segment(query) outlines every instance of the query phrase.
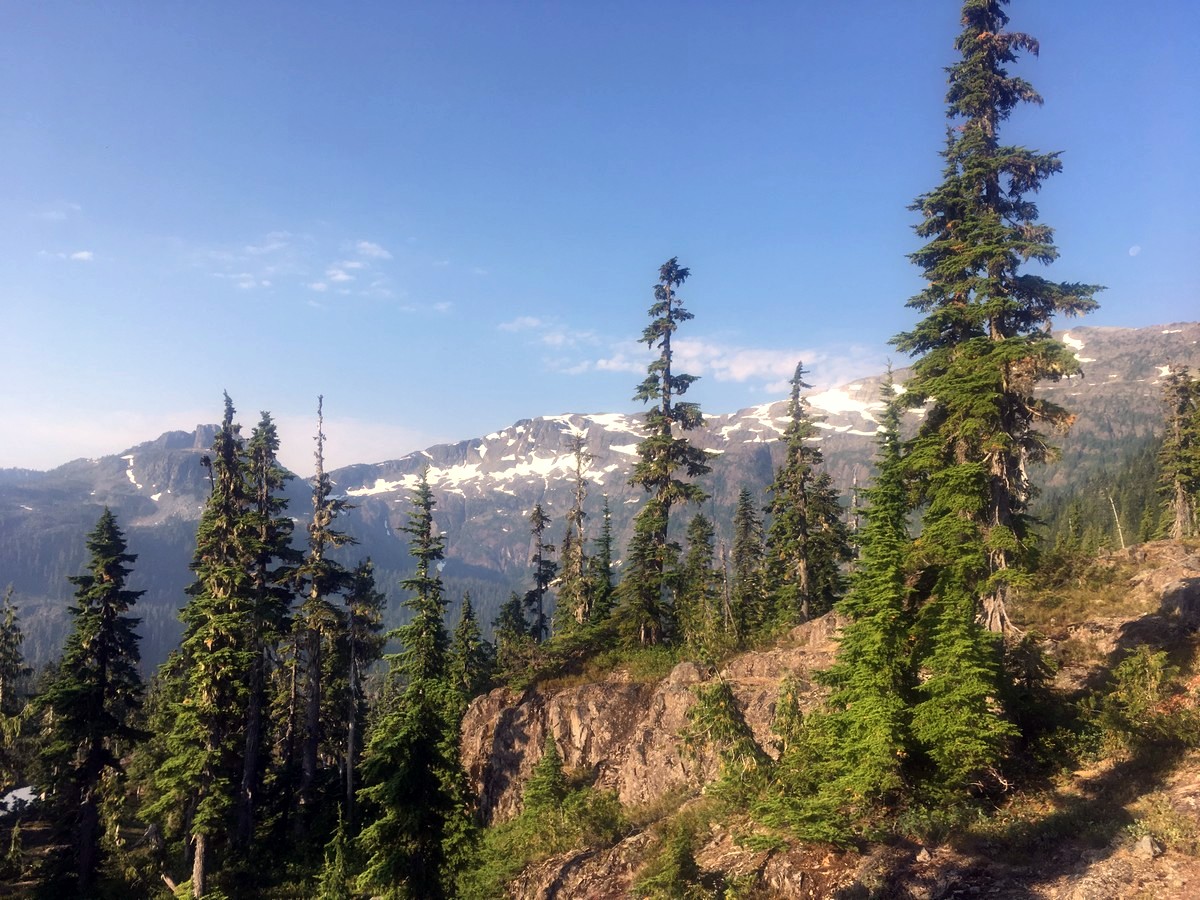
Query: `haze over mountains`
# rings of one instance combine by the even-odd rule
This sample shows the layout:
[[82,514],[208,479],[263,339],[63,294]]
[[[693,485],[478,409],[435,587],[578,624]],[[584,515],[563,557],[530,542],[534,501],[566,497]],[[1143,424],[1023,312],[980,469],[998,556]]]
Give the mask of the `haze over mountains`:
[[[485,436],[427,448],[389,461],[351,465],[332,472],[333,482],[356,506],[338,523],[359,542],[341,553],[348,564],[369,555],[376,563],[380,585],[391,594],[390,622],[398,622],[400,593],[395,584],[409,568],[408,545],[400,527],[407,519],[409,490],[425,467],[437,501],[436,521],[446,535],[447,558],[443,575],[454,618],[462,592],[469,589],[486,624],[511,591],[526,589],[530,541],[527,516],[539,501],[551,518],[550,539],[557,542],[571,501],[572,437],[582,436],[589,455],[588,536],[596,537],[605,494],[612,510],[618,557],[644,493],[626,483],[642,433],[637,413],[548,415],[520,421]],[[115,512],[137,559],[130,587],[147,591],[137,609],[143,620],[143,658],[148,670],[163,659],[181,632],[175,613],[184,602],[196,525],[210,487],[200,459],[211,445],[216,426],[203,424],[191,432],[173,432],[102,458],[74,460],[48,472],[0,469],[0,587],[12,583],[27,639],[26,656],[39,663],[58,656],[72,590],[66,576],[80,573],[85,561],[84,538],[106,504]],[[1083,364],[1084,375],[1042,386],[1047,396],[1079,415],[1071,433],[1059,440],[1063,458],[1034,477],[1051,490],[1064,490],[1118,458],[1123,447],[1157,429],[1160,420],[1159,381],[1169,363],[1200,367],[1200,323],[1183,323],[1136,329],[1077,327],[1059,333]],[[704,432],[693,433],[694,442],[715,454],[704,511],[725,534],[739,491],[745,486],[761,496],[783,449],[777,440],[787,423],[787,401],[780,401],[721,415],[709,409]],[[882,375],[807,396],[817,423],[826,467],[845,497],[869,478]],[[307,481],[298,476],[287,488],[291,515],[303,523],[311,511]],[[243,435],[248,436],[255,419],[242,415]],[[676,516],[680,536],[690,511]],[[702,381],[694,393],[703,403]]]

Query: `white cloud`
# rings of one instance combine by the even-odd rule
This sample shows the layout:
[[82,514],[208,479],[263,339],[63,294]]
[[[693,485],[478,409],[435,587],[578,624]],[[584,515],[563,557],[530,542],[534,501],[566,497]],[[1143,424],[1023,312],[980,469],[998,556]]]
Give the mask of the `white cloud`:
[[378,243],[364,240],[361,240],[356,243],[355,248],[359,255],[365,257],[375,259],[392,259],[392,254]]
[[354,270],[366,268],[366,263],[360,260],[342,260],[336,264],[337,268]]
[[309,289],[318,292],[324,292],[328,290],[328,284],[319,281],[308,284]]
[[275,231],[267,234],[261,243],[244,245],[243,252],[251,256],[259,256],[276,252],[290,246],[290,240],[293,236],[290,232],[282,231]]
[[337,267],[332,267],[326,270],[327,281],[340,283],[354,280],[354,276],[350,275],[342,269]]
[[542,328],[545,324],[542,319],[531,316],[520,316],[512,320],[502,323],[498,325],[499,330],[510,332],[514,332],[538,329]]
[[1129,256],[1134,257],[1138,256],[1142,250],[1141,246],[1135,244],[1129,248],[1128,252]]
[[446,301],[442,301],[440,302],[434,303],[432,309],[436,312],[443,313],[448,311],[453,308],[453,303]]
[[82,207],[79,203],[67,202],[62,202],[49,205],[35,214],[36,218],[49,222],[58,222],[67,220],[82,212]]

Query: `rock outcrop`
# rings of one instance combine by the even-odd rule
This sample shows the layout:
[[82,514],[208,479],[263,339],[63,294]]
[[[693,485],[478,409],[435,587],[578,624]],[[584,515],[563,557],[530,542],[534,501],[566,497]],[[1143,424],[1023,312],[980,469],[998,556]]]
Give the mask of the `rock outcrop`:
[[729,683],[758,742],[770,752],[772,722],[781,681],[791,673],[801,681],[801,705],[814,705],[821,691],[810,679],[811,672],[827,667],[833,656],[838,619],[831,614],[793,629],[787,641],[769,651],[742,653],[715,673],[689,661],[678,665],[660,683],[633,683],[619,670],[601,682],[548,690],[535,688],[519,694],[502,687],[473,701],[462,726],[462,757],[486,822],[504,821],[520,811],[523,786],[541,755],[547,733],[553,735],[567,768],[590,771],[598,788],[615,791],[623,805],[635,806],[653,803],[674,792],[697,792],[717,775],[717,761],[710,752],[685,750],[680,734],[688,723],[687,713],[696,700],[694,688],[718,676]]

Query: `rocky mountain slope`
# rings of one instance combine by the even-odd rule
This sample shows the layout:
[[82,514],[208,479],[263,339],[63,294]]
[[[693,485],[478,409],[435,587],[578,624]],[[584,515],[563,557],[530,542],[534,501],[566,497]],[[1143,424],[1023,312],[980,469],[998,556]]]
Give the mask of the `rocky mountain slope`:
[[[1144,897],[1184,900],[1200,893],[1200,751],[1110,756],[1038,788],[1023,787],[1001,801],[987,826],[921,843],[903,840],[841,849],[823,845],[745,840],[757,827],[738,812],[716,815],[700,835],[695,859],[706,876],[737,880],[757,898],[936,898],[973,896],[1089,900]],[[827,666],[836,648],[837,621],[831,615],[796,628],[777,648],[735,656],[716,673],[682,662],[663,681],[647,684],[628,683],[618,670],[601,683],[531,689],[518,695],[501,688],[474,701],[463,723],[462,757],[488,821],[504,821],[519,812],[521,789],[542,752],[546,735],[552,735],[568,769],[589,773],[597,787],[616,792],[626,807],[658,810],[662,818],[700,802],[717,769],[711,753],[686,751],[680,736],[698,686],[720,676],[730,685],[759,744],[770,753],[770,726],[781,680],[789,673],[801,680],[801,708],[812,708],[822,695],[809,676]],[[1163,542],[1134,548],[1098,561],[1123,596],[1121,613],[1086,621],[1064,621],[1042,647],[1062,664],[1056,688],[1064,698],[1078,697],[1085,686],[1097,687],[1116,662],[1137,645],[1169,650],[1179,663],[1193,666],[1200,643],[1200,554],[1195,547]],[[581,897],[604,900],[630,897],[641,868],[661,849],[663,829],[652,821],[610,847],[562,853],[530,866],[510,888],[519,900]]]
[[[486,624],[512,589],[523,589],[528,573],[528,511],[539,501],[551,517],[553,540],[571,503],[572,437],[582,435],[589,455],[588,529],[594,538],[604,494],[610,500],[619,551],[625,544],[642,492],[626,484],[641,432],[637,414],[554,415],[525,420],[483,437],[432,447],[389,461],[348,466],[331,473],[336,486],[356,504],[343,523],[359,543],[342,554],[349,563],[368,555],[375,561],[382,586],[390,591],[409,566],[408,549],[399,530],[408,512],[408,490],[426,467],[438,505],[436,520],[446,534],[447,562],[443,575],[453,602],[470,589]],[[28,638],[27,655],[38,661],[57,655],[71,591],[66,578],[85,564],[84,537],[107,504],[127,531],[131,552],[139,555],[131,586],[148,591],[140,604],[147,664],[158,663],[178,638],[177,609],[183,602],[196,525],[209,486],[200,459],[211,443],[214,426],[201,426],[192,432],[173,432],[111,456],[70,462],[51,471],[0,470],[0,585],[13,584]],[[1115,458],[1123,444],[1152,431],[1159,420],[1158,385],[1164,366],[1174,362],[1200,367],[1200,323],[1136,329],[1074,327],[1059,336],[1078,352],[1085,375],[1044,386],[1048,396],[1079,414],[1072,432],[1062,439],[1063,461],[1048,467],[1039,480],[1061,489]],[[694,441],[714,453],[713,472],[704,482],[713,499],[704,508],[727,540],[732,507],[742,486],[762,494],[782,450],[777,440],[787,422],[785,400],[722,415],[712,415]],[[828,470],[845,496],[869,477],[881,379],[877,377],[810,395]],[[308,488],[301,478],[289,485],[290,513],[303,521],[309,508]],[[399,596],[389,614],[397,621]]]

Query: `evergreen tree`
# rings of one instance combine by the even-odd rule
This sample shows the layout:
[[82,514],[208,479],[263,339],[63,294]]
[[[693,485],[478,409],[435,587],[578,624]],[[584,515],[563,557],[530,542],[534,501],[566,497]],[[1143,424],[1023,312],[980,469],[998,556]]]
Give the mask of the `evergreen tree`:
[[678,400],[698,378],[692,375],[674,373],[671,340],[680,323],[694,318],[683,306],[675,290],[687,280],[691,272],[672,258],[660,267],[658,283],[654,286],[655,302],[649,310],[650,321],[641,338],[652,349],[657,346],[660,354],[648,367],[648,374],[635,393],[634,400],[655,404],[647,411],[645,425],[647,435],[638,446],[639,457],[629,484],[641,485],[650,496],[635,519],[627,566],[620,585],[620,627],[626,642],[654,645],[670,637],[673,627],[669,587],[679,550],[668,538],[670,509],[680,503],[700,503],[708,495],[690,479],[709,473],[708,454],[674,431],[686,432],[704,426],[698,404]]
[[821,679],[831,687],[827,727],[833,732],[840,762],[835,777],[826,783],[825,791],[837,799],[832,805],[852,816],[864,813],[864,806],[885,801],[902,786],[902,767],[912,745],[908,727],[915,686],[908,641],[911,626],[905,568],[911,542],[907,529],[908,493],[904,478],[899,429],[901,411],[890,373],[881,388],[885,407],[877,440],[877,473],[873,484],[862,492],[867,506],[860,512],[865,522],[859,536],[860,558],[850,591],[836,607],[849,620],[841,632],[836,661]]
[[[352,577],[343,565],[328,556],[329,551],[354,542],[352,538],[333,527],[334,521],[350,507],[344,499],[333,496],[333,484],[324,468],[323,397],[318,397],[318,425],[315,456],[316,468],[312,488],[313,515],[308,526],[308,554],[296,574],[306,589],[296,624],[300,637],[303,676],[304,724],[301,746],[301,772],[297,800],[302,813],[313,803],[320,746],[326,736],[324,686],[329,673],[332,651],[344,638],[346,624],[342,612],[330,598],[344,590]],[[295,820],[295,828],[300,829],[305,818],[303,814]]]
[[547,732],[544,742],[542,756],[534,766],[524,791],[523,798],[524,810],[534,815],[557,810],[568,795],[568,788],[562,758],[553,735]]
[[686,532],[687,552],[680,571],[676,615],[681,638],[687,645],[705,656],[716,656],[727,644],[728,624],[721,615],[721,574],[714,568],[714,554],[715,528],[710,520],[699,512],[690,521]]
[[547,556],[555,551],[555,546],[544,541],[544,532],[550,521],[539,503],[534,506],[529,519],[533,542],[531,557],[533,572],[533,587],[526,594],[524,599],[526,610],[532,617],[530,632],[536,642],[540,643],[549,636],[549,617],[546,610],[547,591],[557,572],[557,564]]
[[191,598],[180,614],[185,628],[179,652],[160,670],[164,679],[177,682],[163,687],[166,705],[161,718],[168,732],[163,739],[163,760],[154,773],[145,814],[152,822],[182,828],[192,852],[191,893],[198,899],[207,891],[210,872],[210,853],[232,829],[231,814],[241,786],[248,689],[247,676],[257,661],[255,647],[250,642],[256,597],[253,575],[258,533],[248,515],[253,507],[253,493],[246,479],[245,451],[230,399],[226,393],[224,416],[210,456],[203,459],[210,472],[212,490],[197,529],[197,546],[192,566],[197,581],[187,590]]
[[0,717],[8,718],[17,715],[24,707],[24,696],[27,680],[32,670],[26,665],[22,651],[24,636],[18,620],[17,609],[12,600],[14,592],[11,584],[6,590],[0,608]]
[[1170,365],[1163,380],[1163,401],[1166,415],[1163,439],[1159,453],[1160,485],[1170,523],[1169,536],[1176,541],[1195,534],[1197,526],[1197,506],[1200,501],[1200,379],[1193,379],[1186,367]]
[[91,560],[87,574],[70,577],[76,587],[75,604],[69,609],[74,623],[58,667],[45,692],[36,701],[46,724],[41,755],[42,785],[55,810],[57,820],[68,833],[76,868],[76,890],[80,897],[92,897],[100,855],[100,808],[103,777],[109,771],[121,772],[121,752],[141,736],[131,725],[132,716],[140,708],[143,688],[137,669],[140,659],[136,630],[139,620],[126,614],[144,592],[128,590],[125,586],[135,555],[127,553],[127,545],[112,513],[106,508],[86,541]]
[[403,693],[379,717],[372,730],[363,765],[365,785],[359,798],[373,810],[375,818],[361,833],[359,841],[368,858],[363,877],[364,884],[422,900],[439,900],[451,890],[458,843],[467,829],[464,776],[458,759],[458,706],[447,672],[448,639],[443,620],[445,604],[438,566],[444,555],[444,540],[433,524],[434,498],[423,472],[412,498],[413,509],[404,530],[411,536],[411,551],[416,561],[415,573],[401,584],[413,596],[404,603],[412,615],[411,621],[394,632],[404,649],[392,659],[391,679],[404,684]]
[[614,542],[611,511],[607,494],[605,494],[603,507],[600,533],[596,539],[594,553],[588,560],[588,572],[589,590],[592,600],[590,618],[593,623],[602,623],[610,617],[615,599],[615,592],[612,573],[613,569],[613,552]]
[[[1080,368],[1072,353],[1049,334],[1053,316],[1082,314],[1095,308],[1096,285],[1052,282],[1021,270],[1030,259],[1047,265],[1057,257],[1051,228],[1037,221],[1038,211],[1029,196],[1062,167],[1057,155],[999,143],[999,127],[1021,102],[1042,102],[1029,83],[1006,72],[1020,50],[1036,54],[1039,44],[1030,35],[1007,31],[1006,0],[965,0],[956,48],[962,56],[949,70],[948,117],[956,124],[948,130],[943,183],[913,204],[923,217],[915,231],[928,242],[910,257],[922,270],[927,287],[907,304],[925,316],[913,329],[893,339],[899,350],[918,356],[905,395],[913,407],[931,401],[906,463],[926,505],[922,542],[928,565],[942,571],[943,599],[956,608],[974,596],[974,607],[993,631],[1007,628],[1006,600],[1011,588],[1023,583],[1029,548],[1027,506],[1033,492],[1028,473],[1031,465],[1046,459],[1050,448],[1034,424],[1065,429],[1072,419],[1065,411],[1033,394],[1038,381],[1075,373]],[[954,631],[965,636],[969,629],[961,625]]]
[[743,640],[763,626],[767,619],[767,597],[764,566],[765,556],[763,525],[752,494],[747,488],[741,488],[733,520],[733,535],[731,561],[730,607],[725,612],[726,626],[735,632],[739,640]]
[[386,604],[386,595],[377,588],[372,560],[368,559],[358,564],[351,574],[344,594],[346,627],[343,638],[342,653],[347,674],[345,695],[343,701],[345,712],[345,755],[343,764],[345,781],[345,819],[353,825],[355,805],[355,773],[358,767],[361,745],[361,735],[366,721],[367,706],[364,694],[364,683],[370,667],[380,658],[384,645],[382,614]]
[[573,488],[573,503],[566,516],[566,526],[560,553],[561,571],[557,593],[554,623],[556,634],[564,634],[577,629],[588,622],[591,617],[592,593],[588,577],[588,559],[585,549],[584,521],[585,517],[584,506],[587,496],[586,470],[592,456],[585,449],[584,436],[576,433],[569,441],[575,464],[572,474]]
[[463,708],[489,684],[493,662],[492,647],[482,637],[470,596],[468,592],[463,598],[459,622],[451,639],[449,671],[451,683],[458,694]]
[[536,649],[524,611],[523,599],[516,592],[512,592],[508,601],[501,606],[498,616],[493,622],[493,629],[496,645],[496,664],[497,674],[503,679],[510,679],[527,674],[532,664]]
[[339,814],[338,824],[333,836],[326,847],[324,864],[319,875],[315,900],[352,900],[350,889],[350,870],[347,859],[347,837],[344,817]]
[[253,498],[245,519],[254,557],[251,570],[253,597],[247,640],[255,656],[247,676],[247,707],[242,776],[238,801],[235,842],[243,848],[248,846],[252,837],[268,753],[266,732],[268,705],[267,689],[275,646],[288,629],[288,614],[293,595],[289,584],[291,567],[300,560],[300,554],[291,547],[293,522],[285,513],[288,501],[280,493],[292,477],[278,461],[279,440],[277,430],[270,414],[264,410],[247,446],[247,482]]
[[16,783],[21,771],[22,744],[20,740],[26,706],[26,694],[31,668],[26,665],[22,651],[24,636],[18,620],[16,606],[12,603],[13,589],[11,584],[7,589],[0,607],[0,783],[9,784]]
[[848,530],[841,519],[841,509],[830,480],[817,470],[823,460],[820,450],[809,442],[816,435],[807,401],[800,392],[812,386],[803,381],[805,370],[800,362],[791,381],[792,388],[789,404],[789,424],[784,433],[785,457],[769,488],[772,496],[767,508],[772,517],[766,540],[767,573],[772,592],[773,617],[777,625],[791,625],[827,611],[840,593],[840,565],[851,558]]

